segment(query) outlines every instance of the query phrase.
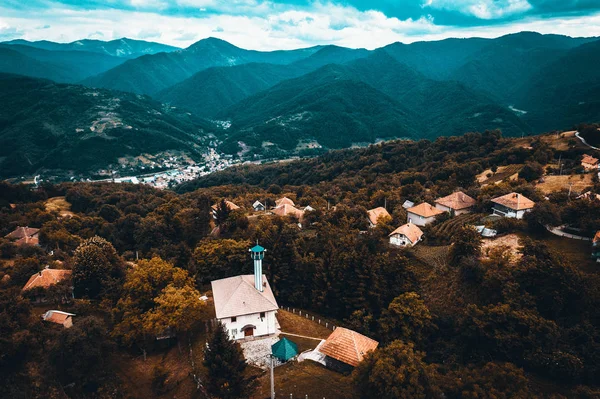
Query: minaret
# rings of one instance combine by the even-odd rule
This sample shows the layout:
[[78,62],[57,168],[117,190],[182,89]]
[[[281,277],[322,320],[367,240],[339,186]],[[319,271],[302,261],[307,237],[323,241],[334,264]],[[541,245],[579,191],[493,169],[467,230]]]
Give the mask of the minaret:
[[250,249],[251,255],[254,262],[254,275],[255,287],[258,291],[263,292],[262,275],[262,261],[264,257],[264,253],[266,250],[257,243],[257,245]]

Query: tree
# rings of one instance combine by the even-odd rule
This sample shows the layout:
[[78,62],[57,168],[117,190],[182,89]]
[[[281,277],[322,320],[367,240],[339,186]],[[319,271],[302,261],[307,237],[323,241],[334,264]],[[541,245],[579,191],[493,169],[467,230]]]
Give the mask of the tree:
[[239,241],[231,239],[206,239],[199,242],[194,251],[192,258],[191,270],[197,274],[197,281],[202,284],[207,283],[213,280],[244,273],[251,270],[252,265],[248,251],[252,245],[250,241]]
[[231,211],[227,203],[223,198],[217,205],[215,212],[215,222],[217,226],[221,227],[225,227],[228,221]]
[[423,341],[425,335],[433,329],[432,318],[428,308],[417,293],[413,292],[409,292],[400,295],[393,300],[388,307],[382,314],[380,321],[380,327],[384,336],[389,341],[397,339],[419,343]]
[[203,319],[203,311],[205,306],[200,300],[200,294],[196,289],[189,285],[178,287],[174,285],[170,285],[163,290],[159,296],[154,299],[156,306],[154,310],[147,313],[145,322],[147,329],[157,334],[169,328],[174,328],[176,332],[188,333],[195,325]]
[[478,232],[472,227],[468,226],[464,226],[458,233],[454,235],[454,242],[451,251],[451,256],[455,266],[459,265],[463,259],[470,257],[479,257],[481,254],[481,238]]
[[443,391],[447,398],[452,399],[498,399],[521,398],[532,397],[532,393],[529,391],[527,378],[524,374],[523,370],[511,363],[489,362],[482,367],[462,368],[459,370],[450,372],[443,380]]
[[536,162],[529,162],[524,166],[518,174],[519,178],[525,179],[528,183],[538,179],[543,176],[544,172],[543,166]]
[[208,376],[206,388],[209,393],[217,397],[224,399],[234,399],[250,397],[255,387],[255,379],[246,376],[246,363],[241,348],[238,343],[230,340],[228,334],[223,325],[219,323],[212,333],[206,346],[204,354],[204,365],[207,370]]
[[94,317],[85,317],[77,320],[73,327],[62,330],[57,340],[49,350],[49,362],[60,381],[64,384],[75,383],[77,387],[82,387],[87,390],[92,390],[109,371],[109,366],[111,359],[111,354],[114,350],[114,344],[110,340],[106,329],[101,319]]
[[524,218],[528,224],[528,227],[533,231],[542,232],[546,230],[546,226],[559,226],[561,223],[561,219],[560,210],[558,206],[548,201],[544,201],[542,202],[537,202],[532,210],[524,215]]
[[97,299],[108,294],[114,294],[120,287],[118,286],[123,276],[122,262],[111,243],[100,237],[96,236],[86,240],[76,249],[73,259],[73,272],[72,274],[75,296],[81,298]]
[[353,382],[361,399],[402,398],[434,398],[441,397],[441,392],[436,384],[436,372],[434,366],[423,362],[424,352],[414,351],[414,345],[397,340],[393,342],[388,346],[367,354],[361,363],[357,366],[352,375]]

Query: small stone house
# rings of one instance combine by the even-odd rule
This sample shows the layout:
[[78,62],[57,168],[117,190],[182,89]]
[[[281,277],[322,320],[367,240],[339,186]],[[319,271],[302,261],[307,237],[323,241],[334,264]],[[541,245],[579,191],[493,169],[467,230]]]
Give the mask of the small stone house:
[[378,221],[382,218],[390,218],[391,220],[391,216],[387,210],[383,207],[378,207],[367,211],[367,214],[369,223],[369,227],[373,228],[377,225]]
[[582,167],[587,171],[594,171],[598,170],[599,166],[599,159],[587,154],[584,154],[581,163]]

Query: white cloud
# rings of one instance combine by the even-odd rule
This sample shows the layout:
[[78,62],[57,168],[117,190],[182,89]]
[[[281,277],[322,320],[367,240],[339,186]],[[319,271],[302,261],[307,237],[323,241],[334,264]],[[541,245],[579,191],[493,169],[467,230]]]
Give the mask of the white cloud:
[[442,9],[452,11],[458,11],[464,14],[476,17],[485,20],[496,19],[522,13],[532,9],[532,5],[526,0],[463,0],[459,1],[455,0],[426,0],[422,8]]
[[[434,25],[434,19],[426,16],[416,20],[391,18],[378,11],[360,11],[352,7],[328,3],[312,3],[310,8],[284,8],[268,3],[259,3],[255,0],[233,0],[229,6],[251,7],[255,3],[268,10],[260,13],[236,14],[218,14],[208,12],[195,17],[170,16],[142,10],[132,11],[109,9],[78,10],[58,7],[26,15],[0,6],[0,39],[5,40],[21,37],[32,40],[72,41],[95,34],[99,38],[102,33],[104,41],[123,37],[152,39],[176,46],[185,47],[202,38],[216,36],[244,48],[265,50],[298,48],[321,44],[334,44],[350,47],[377,48],[395,41],[410,42],[421,40],[435,40],[450,37],[494,37],[523,30],[531,30],[543,33],[559,33],[574,36],[600,35],[600,14],[574,18],[563,18],[539,20],[532,19],[506,24],[467,28]],[[517,7],[525,7],[524,0],[478,1],[466,0],[465,7],[481,4],[486,6],[469,12],[493,17],[499,13],[516,12]],[[215,0],[178,0],[182,4],[211,7]],[[445,0],[431,0],[431,7],[442,7]],[[35,29],[45,25],[51,25],[48,29]],[[131,0],[143,4],[143,0]]]

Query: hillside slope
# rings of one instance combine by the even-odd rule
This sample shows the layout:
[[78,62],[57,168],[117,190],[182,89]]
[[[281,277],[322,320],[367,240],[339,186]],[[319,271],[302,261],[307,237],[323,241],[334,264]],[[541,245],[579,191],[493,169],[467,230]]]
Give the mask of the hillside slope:
[[81,86],[57,84],[50,81],[12,75],[0,74],[0,178],[35,172],[40,169],[52,169],[84,171],[105,167],[122,155],[138,155],[145,152],[152,153],[173,149],[184,150],[193,155],[200,149],[195,145],[205,136],[211,125],[184,114],[174,113],[149,98],[125,93],[116,93],[104,90],[94,90]]
[[[21,74],[29,76],[46,78],[63,83],[72,83],[77,82],[87,77],[98,74],[122,64],[125,59],[99,53],[83,51],[51,51],[23,45],[12,44],[14,45],[0,44],[0,61],[3,65],[0,72]],[[37,63],[20,56],[15,57],[14,52],[37,61]]]

